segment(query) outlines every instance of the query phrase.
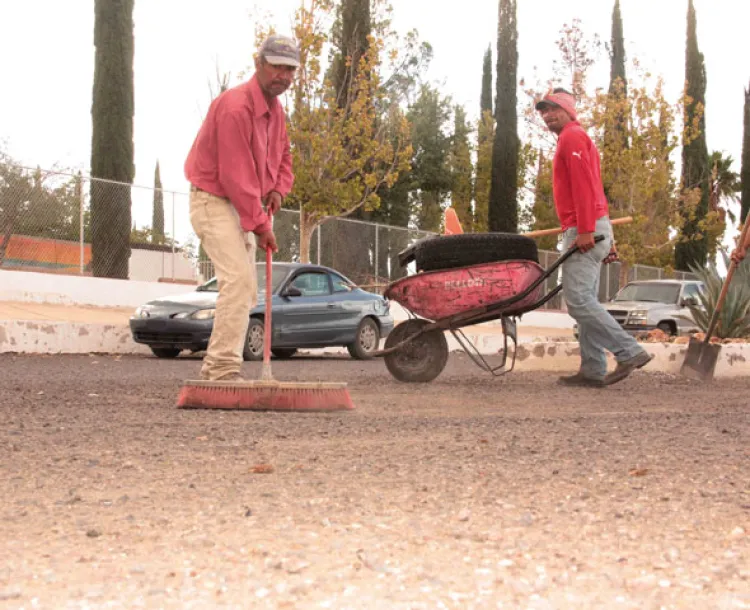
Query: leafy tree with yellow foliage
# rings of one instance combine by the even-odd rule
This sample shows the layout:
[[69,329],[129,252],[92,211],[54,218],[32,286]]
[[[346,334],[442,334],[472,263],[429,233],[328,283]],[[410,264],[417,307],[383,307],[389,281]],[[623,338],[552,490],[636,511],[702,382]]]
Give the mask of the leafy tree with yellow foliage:
[[384,45],[382,37],[369,35],[367,49],[359,57],[355,70],[349,63],[350,76],[346,100],[338,99],[336,88],[324,74],[322,62],[323,47],[330,42],[330,29],[323,25],[331,19],[335,7],[332,0],[305,0],[295,13],[294,34],[300,47],[300,66],[292,91],[293,100],[288,128],[292,151],[295,184],[286,202],[300,210],[300,261],[309,262],[311,236],[316,227],[329,218],[348,216],[358,209],[373,210],[379,206],[378,189],[395,184],[400,172],[407,168],[412,152],[409,140],[409,126],[399,107],[388,103],[380,81],[380,58]]

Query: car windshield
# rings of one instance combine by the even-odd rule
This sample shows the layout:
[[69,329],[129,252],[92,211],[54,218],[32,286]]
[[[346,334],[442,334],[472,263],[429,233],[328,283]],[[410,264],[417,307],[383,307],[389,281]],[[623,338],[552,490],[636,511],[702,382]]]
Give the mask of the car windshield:
[[[289,272],[289,268],[283,266],[273,265],[272,270],[272,289],[274,293]],[[258,288],[259,293],[265,293],[266,279],[265,264],[256,264]],[[218,292],[218,282],[216,278],[213,278],[199,287],[197,291]]]
[[614,298],[614,302],[630,301],[672,303],[677,302],[680,289],[679,285],[662,283],[643,283],[641,284],[630,284],[623,288]]

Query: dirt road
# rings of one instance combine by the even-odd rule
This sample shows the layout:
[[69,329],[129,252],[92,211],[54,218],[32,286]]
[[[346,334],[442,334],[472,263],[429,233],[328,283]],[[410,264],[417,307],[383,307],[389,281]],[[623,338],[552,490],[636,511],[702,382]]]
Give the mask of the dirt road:
[[[338,414],[291,414],[182,411],[173,407],[180,380],[197,375],[199,360],[162,361],[144,357],[27,357],[0,355],[0,414],[2,418],[0,494],[0,608],[371,608],[376,609],[469,608],[577,609],[750,608],[750,380],[732,380],[708,387],[680,378],[642,373],[606,390],[560,388],[553,375],[512,373],[494,381],[457,355],[433,384],[412,387],[392,381],[382,362],[359,363],[348,359],[291,360],[274,366],[279,379],[348,380],[357,410]],[[260,368],[246,365],[248,375]]]

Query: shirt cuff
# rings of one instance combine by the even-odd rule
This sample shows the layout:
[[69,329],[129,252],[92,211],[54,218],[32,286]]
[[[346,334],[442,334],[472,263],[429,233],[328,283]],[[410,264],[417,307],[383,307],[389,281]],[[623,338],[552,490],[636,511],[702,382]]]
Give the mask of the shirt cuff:
[[271,231],[272,229],[271,223],[268,221],[266,221],[252,229],[251,231],[257,235]]

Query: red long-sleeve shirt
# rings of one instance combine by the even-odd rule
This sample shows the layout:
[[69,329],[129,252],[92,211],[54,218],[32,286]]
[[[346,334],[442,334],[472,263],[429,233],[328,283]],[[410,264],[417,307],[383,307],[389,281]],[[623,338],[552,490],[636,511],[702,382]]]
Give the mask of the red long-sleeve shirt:
[[277,99],[267,101],[255,76],[250,81],[226,91],[213,101],[185,162],[184,170],[187,180],[196,187],[219,197],[227,198],[237,209],[242,229],[260,234],[270,229],[270,224],[262,206],[262,200],[273,190],[286,197],[293,185],[292,163],[283,107]]
[[572,121],[565,126],[559,136],[557,147],[553,162],[553,196],[558,217],[563,230],[576,227],[579,233],[590,233],[594,231],[596,220],[609,214],[608,204],[602,185],[599,153],[594,143],[577,121]]

